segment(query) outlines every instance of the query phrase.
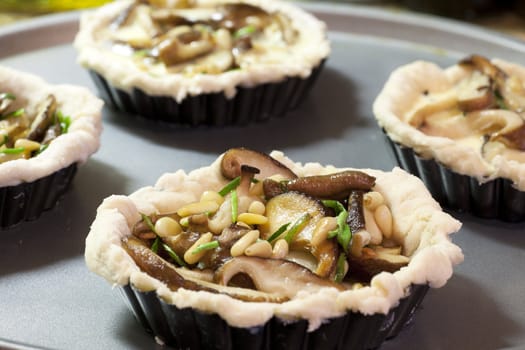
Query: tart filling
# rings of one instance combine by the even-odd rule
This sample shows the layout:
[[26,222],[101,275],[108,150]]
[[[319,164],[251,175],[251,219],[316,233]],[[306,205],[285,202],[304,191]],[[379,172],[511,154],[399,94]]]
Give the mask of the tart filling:
[[111,196],[102,203],[87,239],[85,257],[89,268],[114,284],[123,285],[131,284],[143,291],[154,291],[166,302],[180,308],[190,307],[201,311],[216,313],[234,327],[250,327],[263,324],[274,316],[287,320],[305,319],[310,323],[309,330],[314,330],[326,319],[340,316],[351,310],[365,314],[386,313],[404,297],[412,284],[428,284],[433,287],[441,287],[452,274],[452,267],[463,260],[461,250],[450,242],[450,234],[459,230],[461,224],[442,211],[418,179],[397,168],[390,172],[371,170],[339,169],[314,163],[295,163],[277,151],[270,156],[246,149],[231,149],[211,165],[186,174],[182,171],[163,175],[155,186],[141,189],[129,196]]
[[227,97],[235,96],[236,86],[252,86],[263,83],[277,82],[289,77],[307,77],[328,56],[330,49],[325,34],[325,25],[309,14],[294,6],[276,1],[251,0],[247,1],[197,0],[193,1],[176,1],[167,5],[161,2],[147,1],[122,1],[108,5],[93,13],[83,16],[80,31],[75,41],[80,63],[104,76],[113,85],[124,90],[139,87],[149,94],[172,96],[180,102],[188,95],[224,91]]
[[0,66],[0,76],[2,83],[0,97],[0,170],[0,183],[1,187],[18,185],[23,182],[31,182],[51,174],[76,162],[83,162],[98,149],[101,130],[101,115],[102,101],[96,98],[86,89],[68,85],[50,85],[38,77]]
[[499,177],[511,180],[519,190],[525,191],[525,118],[524,114],[525,102],[525,69],[517,65],[499,60],[490,61],[482,56],[474,55],[463,60],[456,65],[444,70],[432,63],[419,61],[399,68],[392,74],[374,103],[374,112],[379,123],[393,141],[413,149],[421,157],[434,159],[460,174],[474,176],[481,184]]

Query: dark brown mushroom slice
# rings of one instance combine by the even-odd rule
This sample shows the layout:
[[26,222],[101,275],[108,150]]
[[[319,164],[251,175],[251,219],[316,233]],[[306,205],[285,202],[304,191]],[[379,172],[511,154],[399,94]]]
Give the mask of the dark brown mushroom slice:
[[55,98],[53,95],[49,95],[39,104],[36,115],[29,129],[27,138],[30,140],[40,142],[42,141],[49,127],[57,122],[57,119],[55,113],[57,109],[57,103]]
[[364,191],[360,190],[353,190],[350,194],[348,200],[348,215],[347,222],[352,233],[356,233],[357,232],[365,229],[365,221],[364,216],[363,201]]
[[171,290],[175,291],[181,288],[192,290],[208,290],[194,282],[185,279],[168,263],[146,246],[144,242],[132,236],[122,239],[122,246],[142,271],[166,284]]
[[301,177],[286,182],[285,184],[288,191],[295,191],[307,194],[317,198],[328,199],[335,199],[342,200],[346,199],[352,190],[362,190],[369,191],[375,184],[375,177],[369,175],[360,171],[349,170],[332,174]]
[[495,141],[499,141],[506,145],[507,147],[521,151],[525,151],[525,123],[520,127],[515,129],[504,134],[499,134],[492,139]]
[[241,174],[241,165],[247,165],[259,169],[260,173],[258,177],[264,179],[274,175],[280,175],[287,179],[293,179],[297,177],[290,169],[280,162],[268,155],[257,151],[245,148],[232,148],[225,152],[221,161],[221,172],[224,177],[228,179],[233,179]]
[[343,286],[328,279],[322,278],[313,273],[306,268],[296,263],[290,261],[255,257],[240,256],[231,259],[218,269],[215,274],[215,282],[222,285],[228,285],[235,276],[241,274],[248,276],[252,282],[256,290],[269,293],[275,293],[285,296],[290,299],[294,297],[301,291],[307,291],[314,292],[322,288],[335,288],[339,290],[344,290]]
[[270,200],[272,198],[276,196],[284,193],[287,192],[286,182],[276,181],[270,178],[268,178],[263,180],[263,190],[266,200]]
[[328,239],[317,245],[311,244],[314,231],[317,224],[321,219],[327,215],[326,209],[320,201],[314,198],[301,193],[293,192],[286,192],[286,193],[276,196],[269,200],[266,205],[266,215],[268,219],[268,223],[260,226],[261,234],[265,240],[282,226],[288,223],[291,225],[306,213],[310,214],[310,219],[306,225],[298,232],[295,238],[289,246],[290,251],[303,251],[309,253],[315,260],[315,269],[313,272],[319,276],[326,278],[334,273],[337,265],[337,258],[339,254],[339,247],[335,239]]
[[487,75],[494,81],[495,85],[496,98],[501,97],[503,101],[499,103],[501,108],[513,110],[514,111],[523,112],[525,108],[525,88],[520,80],[516,77],[510,76],[504,71],[494,64],[487,58],[479,55],[472,55],[460,61],[461,62],[458,64],[478,70]]
[[492,108],[497,106],[492,79],[488,76],[476,71],[471,75],[462,81],[458,87],[458,106],[460,110],[467,112]]
[[185,252],[201,237],[201,233],[193,231],[184,231],[176,235],[162,238],[163,242],[165,243],[180,257],[184,256]]
[[181,288],[189,290],[225,294],[240,300],[256,302],[272,302],[279,303],[288,300],[285,296],[272,293],[259,292],[241,288],[233,288],[209,282],[194,277],[199,273],[191,273],[191,270],[186,270],[183,268],[177,269],[152,251],[140,240],[132,236],[122,239],[122,247],[128,253],[140,270],[146,273],[150,276],[166,284],[170,290],[175,291]]
[[373,247],[367,247],[363,248],[361,256],[357,257],[349,254],[347,258],[349,266],[348,272],[346,276],[352,279],[368,283],[376,275],[382,272],[388,272],[393,273],[397,271],[408,264],[409,258],[401,254],[401,247],[387,248],[379,246],[375,246]]
[[159,42],[156,46],[154,52],[157,52],[158,57],[166,66],[170,66],[196,59],[213,51],[214,45],[209,37],[203,34],[203,32],[194,29],[190,29],[186,32],[180,33],[176,36],[170,36],[168,35],[158,39]]
[[217,238],[219,245],[218,247],[212,250],[201,259],[202,268],[207,268],[215,270],[232,258],[230,252],[232,245],[248,232],[252,229],[246,227],[235,224],[233,224],[226,228],[225,228]]

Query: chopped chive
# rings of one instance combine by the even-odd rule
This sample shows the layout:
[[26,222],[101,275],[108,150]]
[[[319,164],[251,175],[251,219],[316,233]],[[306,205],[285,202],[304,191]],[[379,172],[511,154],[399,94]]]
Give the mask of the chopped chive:
[[237,222],[238,210],[238,199],[237,192],[235,189],[231,191],[231,209],[232,223],[236,223]]
[[308,222],[311,218],[311,216],[309,213],[305,213],[295,221],[291,228],[289,229],[284,238],[287,242],[289,245],[293,241],[295,237],[298,233]]
[[151,250],[155,253],[159,252],[158,251],[159,245],[161,241],[160,237],[157,236],[154,241],[151,247]]
[[39,150],[38,149],[37,154],[39,154],[45,151],[49,146],[49,144],[41,144]]
[[57,111],[56,113],[56,117],[58,120],[58,121],[60,124],[61,133],[63,134],[67,133],[71,124],[71,117],[69,116],[65,116],[61,111]]
[[494,98],[495,96],[496,103],[500,109],[508,110],[509,109],[504,99],[499,90],[496,90],[494,93]]
[[219,247],[219,242],[216,240],[210,242],[201,244],[198,246],[192,251],[191,250],[191,254],[197,254],[205,250],[211,250],[216,248]]
[[162,243],[162,246],[163,248],[174,261],[180,266],[186,266],[186,264],[168,244]]
[[6,119],[12,117],[19,117],[23,115],[25,111],[23,107],[12,112],[6,114],[2,116],[1,115],[1,119]]
[[25,150],[25,148],[23,147],[20,147],[16,148],[8,148],[2,149],[1,148],[0,153],[7,154],[11,154],[11,155],[23,153]]
[[234,189],[240,184],[240,176],[238,176],[231,181],[224,187],[218,192],[223,198],[225,196],[229,193]]
[[150,50],[146,49],[141,49],[143,50],[138,50],[133,53],[133,56],[136,57],[145,57],[149,55],[150,55]]
[[16,96],[14,94],[10,93],[6,93],[8,92],[4,93],[0,93],[0,99],[3,99],[16,100]]
[[149,217],[145,214],[141,213],[142,220],[145,222],[148,227],[153,233],[157,234],[155,229],[154,225]]
[[322,204],[333,209],[336,211],[337,219],[337,229],[329,232],[328,237],[331,238],[337,236],[338,243],[341,245],[345,252],[347,252],[348,248],[352,235],[350,228],[347,222],[348,212],[340,202],[335,200],[323,200]]
[[233,38],[236,39],[238,39],[242,37],[248,36],[256,32],[257,28],[256,27],[252,25],[247,25],[249,26],[245,26],[239,29],[233,34]]
[[290,224],[291,223],[286,223],[279,227],[267,240],[267,241],[271,243],[276,239],[283,233],[284,233]]
[[336,270],[334,278],[335,282],[341,283],[342,282],[345,275],[345,267],[346,257],[345,253],[341,253],[338,258],[336,266]]

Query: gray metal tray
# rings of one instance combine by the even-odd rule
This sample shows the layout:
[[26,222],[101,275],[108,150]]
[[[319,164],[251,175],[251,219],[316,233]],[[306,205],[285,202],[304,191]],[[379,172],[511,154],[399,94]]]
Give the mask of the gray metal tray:
[[[285,118],[245,127],[209,128],[192,129],[160,126],[108,110],[104,110],[104,129],[101,149],[79,170],[73,186],[59,205],[34,222],[27,222],[0,234],[0,348],[103,349],[151,349],[159,347],[135,320],[116,291],[101,278],[89,272],[83,261],[84,241],[97,207],[110,194],[129,194],[140,187],[153,184],[160,175],[180,168],[188,170],[208,164],[220,153],[229,147],[241,145],[265,151],[281,149],[296,161],[317,161],[338,166],[368,167],[389,170],[394,166],[394,160],[374,120],[371,108],[372,102],[393,68],[417,59],[428,59],[447,66],[471,52],[494,56],[525,64],[525,45],[512,39],[471,26],[431,17],[408,15],[355,6],[311,3],[302,5],[328,23],[333,52],[315,88],[300,109]],[[394,339],[385,343],[382,349],[486,349],[519,348],[525,344],[525,233],[524,224],[506,224],[453,213],[465,223],[462,230],[452,238],[464,249],[465,262],[456,268],[455,275],[444,288],[430,291],[416,317],[415,322]],[[71,83],[94,88],[86,72],[75,63],[76,54],[71,45],[78,26],[78,13],[46,17],[2,28],[0,32],[0,64],[35,73],[53,83]]]

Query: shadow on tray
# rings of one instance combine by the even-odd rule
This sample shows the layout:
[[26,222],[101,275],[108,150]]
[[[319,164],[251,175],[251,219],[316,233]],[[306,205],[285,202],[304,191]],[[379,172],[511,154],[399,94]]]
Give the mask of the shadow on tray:
[[[126,178],[115,169],[92,158],[88,163],[80,167],[71,187],[58,204],[50,210],[45,212],[36,220],[22,223],[5,231],[0,231],[0,276],[37,268],[60,260],[84,254],[85,238],[96,213],[96,209],[103,199],[111,194],[123,192]],[[104,176],[104,181],[96,181]]]
[[356,114],[358,101],[355,94],[356,86],[351,80],[329,67],[325,67],[316,84],[306,99],[299,107],[282,118],[276,118],[266,121],[243,126],[210,127],[202,126],[193,128],[149,121],[140,117],[107,109],[105,111],[105,118],[107,122],[139,137],[151,140],[156,143],[176,148],[189,149],[205,153],[218,154],[231,147],[244,146],[264,151],[302,146],[314,142],[341,137],[347,128],[374,122],[369,117]]

